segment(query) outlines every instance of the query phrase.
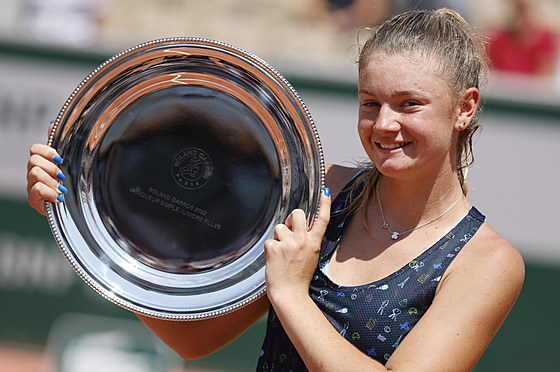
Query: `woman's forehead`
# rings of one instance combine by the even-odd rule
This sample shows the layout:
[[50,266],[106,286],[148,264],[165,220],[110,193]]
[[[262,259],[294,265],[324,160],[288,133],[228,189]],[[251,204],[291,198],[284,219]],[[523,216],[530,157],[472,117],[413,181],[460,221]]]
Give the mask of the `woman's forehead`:
[[387,52],[381,50],[371,53],[363,59],[359,67],[360,71],[367,66],[370,65],[372,60],[379,64],[380,62],[385,61],[399,62],[397,67],[401,64],[406,64],[406,67],[410,67],[415,69],[422,68],[427,70],[431,70],[435,73],[441,73],[443,65],[442,57],[434,53],[429,53],[419,50],[415,51]]
[[358,84],[359,93],[377,96],[395,97],[414,96],[421,96],[428,98],[449,101],[453,104],[455,98],[449,81],[442,72],[441,63],[431,58],[425,59],[407,54],[394,54],[376,53],[369,57],[360,70]]
[[426,82],[431,81],[437,84],[444,82],[440,64],[431,58],[425,59],[409,54],[393,54],[377,53],[371,55],[360,68],[359,75],[359,84],[375,84],[377,80],[382,84],[392,83],[392,85],[403,86],[414,85],[420,82]]

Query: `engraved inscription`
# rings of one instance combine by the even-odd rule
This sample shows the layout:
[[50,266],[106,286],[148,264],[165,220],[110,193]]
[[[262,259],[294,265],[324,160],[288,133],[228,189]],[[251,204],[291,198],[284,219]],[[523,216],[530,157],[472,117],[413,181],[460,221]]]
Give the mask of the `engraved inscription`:
[[183,200],[161,191],[150,186],[145,192],[140,186],[128,188],[131,193],[145,200],[153,203],[177,213],[192,219],[193,220],[217,230],[221,230],[221,224],[218,223],[207,218],[207,211]]
[[177,154],[174,159],[172,165],[172,172],[174,180],[181,186],[187,189],[197,189],[204,186],[211,178],[213,171],[213,165],[209,156],[201,149],[192,147],[184,149]]

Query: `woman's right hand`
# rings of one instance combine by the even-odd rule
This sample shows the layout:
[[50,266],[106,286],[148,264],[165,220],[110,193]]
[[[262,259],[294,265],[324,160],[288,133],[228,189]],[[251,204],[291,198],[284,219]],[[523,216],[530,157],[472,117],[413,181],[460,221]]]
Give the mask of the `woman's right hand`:
[[46,215],[45,206],[45,200],[56,203],[64,201],[63,196],[68,190],[58,182],[63,181],[65,177],[58,167],[63,161],[55,149],[43,144],[33,144],[30,149],[30,156],[27,166],[27,185],[28,201],[29,205],[43,215]]

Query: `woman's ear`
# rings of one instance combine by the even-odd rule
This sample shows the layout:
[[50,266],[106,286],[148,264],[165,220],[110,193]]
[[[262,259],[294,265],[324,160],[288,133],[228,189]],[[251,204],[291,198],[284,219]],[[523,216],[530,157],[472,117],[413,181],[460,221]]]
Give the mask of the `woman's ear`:
[[479,106],[481,97],[478,89],[473,87],[464,91],[464,92],[457,105],[458,114],[455,125],[455,130],[463,130],[468,126],[475,115]]

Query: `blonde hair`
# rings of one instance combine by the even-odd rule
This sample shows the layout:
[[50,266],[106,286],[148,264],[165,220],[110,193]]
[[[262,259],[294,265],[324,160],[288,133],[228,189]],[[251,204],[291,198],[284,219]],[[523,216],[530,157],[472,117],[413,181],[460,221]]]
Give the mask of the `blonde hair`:
[[[393,54],[406,54],[426,58],[439,62],[442,76],[448,83],[453,99],[458,100],[464,91],[472,87],[479,89],[485,80],[488,69],[488,62],[484,44],[470,24],[456,11],[446,8],[435,10],[413,10],[395,16],[375,27],[359,52],[358,69],[362,69],[370,55],[377,53]],[[466,174],[467,170],[474,160],[472,149],[472,137],[479,128],[478,122],[481,112],[480,106],[468,127],[459,132],[456,153],[456,173],[464,194],[467,195]],[[380,177],[380,173],[370,161],[360,166],[368,170],[360,175],[354,185],[365,184],[363,191],[352,202],[350,208],[354,210],[367,205],[369,197]]]

